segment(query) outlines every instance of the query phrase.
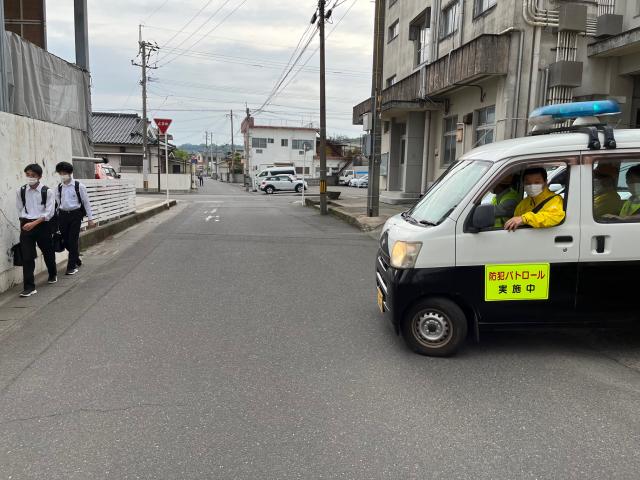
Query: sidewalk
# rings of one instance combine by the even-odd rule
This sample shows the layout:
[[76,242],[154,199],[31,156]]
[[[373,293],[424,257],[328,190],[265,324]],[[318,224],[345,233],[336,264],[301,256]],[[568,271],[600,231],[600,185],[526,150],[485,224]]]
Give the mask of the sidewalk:
[[[121,229],[113,228],[120,220],[82,233],[81,238],[83,264],[78,275],[72,276],[64,275],[65,260],[58,263],[58,283],[52,285],[46,284],[47,272],[42,272],[36,276],[36,281],[38,292],[35,296],[27,298],[21,298],[17,295],[22,289],[22,285],[17,285],[0,294],[0,342],[19,328],[22,320],[42,310],[40,321],[43,329],[47,328],[47,313],[43,310],[49,303],[65,294],[81,283],[86,283],[93,272],[101,266],[111,261],[123,250],[148,235],[155,227],[158,222],[142,222],[152,216],[159,215],[161,219],[178,213],[181,208],[172,208],[168,211],[165,205],[156,198],[151,201],[143,201],[139,206],[136,213],[122,220],[134,223],[121,225]],[[132,224],[137,224],[138,228],[131,230]],[[93,236],[92,241],[87,242],[88,238]],[[100,288],[98,280],[96,288]],[[101,234],[101,228],[106,230]],[[175,199],[172,204],[175,207]]]
[[[411,205],[394,205],[382,203],[379,204],[379,216],[375,217],[367,217],[367,194],[368,190],[364,188],[360,189],[356,188],[340,186],[327,187],[331,191],[337,191],[341,192],[339,199],[329,201],[328,207],[329,212],[335,216],[353,225],[366,232],[372,232],[377,235],[387,219],[408,209]],[[306,198],[307,205],[319,208],[319,187],[310,187],[308,191],[310,197]]]

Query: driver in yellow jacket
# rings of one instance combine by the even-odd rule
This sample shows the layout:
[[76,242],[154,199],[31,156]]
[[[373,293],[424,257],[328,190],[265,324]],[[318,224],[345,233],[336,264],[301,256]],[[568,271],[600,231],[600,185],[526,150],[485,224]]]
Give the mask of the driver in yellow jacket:
[[562,197],[549,190],[547,182],[547,171],[541,167],[527,169],[524,173],[524,190],[527,195],[517,206],[513,217],[506,222],[504,228],[509,231],[514,231],[522,225],[528,225],[534,228],[547,228],[559,225],[565,219],[564,202]]

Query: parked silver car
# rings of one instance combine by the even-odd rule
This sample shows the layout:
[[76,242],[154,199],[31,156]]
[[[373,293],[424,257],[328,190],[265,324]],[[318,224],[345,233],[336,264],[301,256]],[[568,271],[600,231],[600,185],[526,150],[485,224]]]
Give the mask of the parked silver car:
[[303,187],[306,190],[308,186],[307,182],[304,182],[290,175],[278,175],[276,176],[269,177],[262,181],[259,188],[267,194],[272,194],[278,191],[294,191],[301,194]]

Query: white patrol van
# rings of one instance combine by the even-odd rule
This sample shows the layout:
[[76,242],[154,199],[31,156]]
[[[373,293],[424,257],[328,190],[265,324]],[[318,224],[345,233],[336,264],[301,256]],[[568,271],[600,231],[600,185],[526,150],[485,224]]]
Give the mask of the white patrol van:
[[[445,356],[455,353],[470,333],[477,340],[483,328],[582,326],[609,326],[617,322],[640,320],[638,304],[637,276],[640,271],[640,130],[614,130],[599,123],[597,116],[618,112],[615,102],[603,101],[544,107],[532,113],[533,121],[548,118],[554,121],[577,119],[572,127],[550,129],[542,135],[534,130],[532,136],[485,145],[466,154],[451,166],[413,208],[388,220],[382,231],[376,265],[378,307],[386,314],[411,349],[424,355]],[[493,191],[507,179],[520,201],[524,198],[523,172],[533,167],[543,167],[552,178],[554,172],[567,172],[557,176],[553,193],[561,197],[565,216],[557,225],[546,228],[529,228],[525,225],[511,232],[497,225]]]

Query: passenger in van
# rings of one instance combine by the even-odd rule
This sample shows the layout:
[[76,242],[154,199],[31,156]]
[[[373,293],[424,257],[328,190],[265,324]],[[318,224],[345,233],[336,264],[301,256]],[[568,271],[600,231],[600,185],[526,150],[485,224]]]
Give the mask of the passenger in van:
[[593,191],[594,205],[594,215],[596,219],[604,217],[606,215],[616,215],[621,209],[623,202],[616,189],[617,183],[618,171],[613,165],[607,164],[600,164],[594,171]]
[[526,225],[536,228],[547,228],[559,225],[565,219],[564,203],[563,198],[553,192],[548,188],[547,177],[547,171],[541,167],[536,167],[525,170],[524,175],[524,190],[527,195],[517,206],[515,212],[515,216],[506,222],[504,228],[509,231],[514,231],[522,225]]
[[619,216],[611,215],[607,215],[606,218],[622,220],[640,220],[640,164],[639,164],[632,167],[627,171],[626,180],[631,196],[628,200],[626,200],[622,206]]
[[492,200],[492,203],[495,207],[495,227],[502,228],[509,219],[513,217],[516,208],[520,200],[518,192],[513,187],[513,175],[509,175],[500,180],[500,181],[493,190],[495,196]]

